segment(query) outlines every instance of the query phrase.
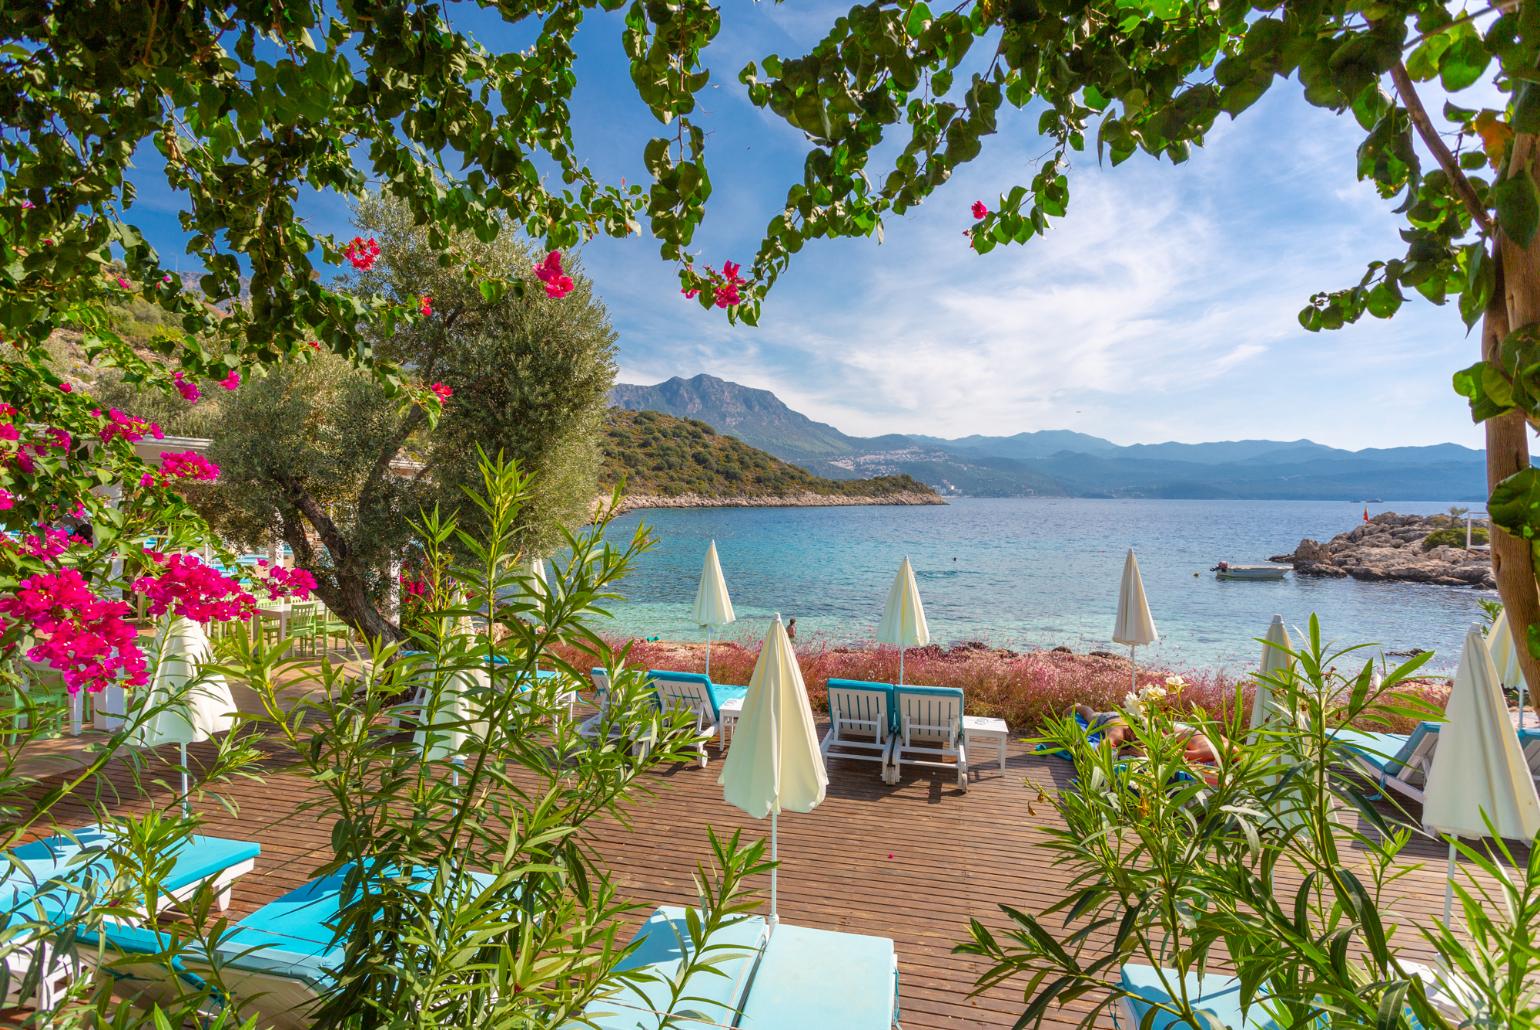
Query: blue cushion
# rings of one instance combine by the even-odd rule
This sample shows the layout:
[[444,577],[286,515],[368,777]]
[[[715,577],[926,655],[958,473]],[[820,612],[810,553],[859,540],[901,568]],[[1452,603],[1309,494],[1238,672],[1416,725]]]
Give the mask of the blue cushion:
[[[336,937],[335,924],[342,905],[346,868],[305,884],[241,919],[215,946],[215,952],[227,965],[294,978],[319,989],[327,985],[344,957],[345,943]],[[424,888],[431,883],[434,873],[429,868],[415,870]],[[479,890],[492,882],[485,874],[470,873]]]
[[831,688],[840,688],[883,692],[887,694],[887,708],[890,733],[897,733],[899,726],[899,719],[893,684],[873,681],[863,681],[840,679],[829,679],[827,685]]
[[704,686],[711,700],[714,719],[720,720],[720,710],[722,705],[729,700],[740,700],[746,697],[747,687],[719,685],[713,683],[709,677],[703,674],[654,669],[647,672],[648,681],[661,681],[681,683],[692,683]]
[[[621,971],[646,970],[660,978],[622,986],[613,994],[593,1000],[584,1010],[584,1025],[606,1030],[635,1030],[639,1026],[656,1026],[660,1018],[649,1013],[666,1009],[672,994],[668,982],[686,961],[683,947],[690,944],[684,909],[670,906],[656,909],[636,934],[637,949],[616,968]],[[686,981],[682,997],[688,1000],[676,1008],[676,1014],[695,1013],[704,1025],[734,1026],[743,1004],[744,996],[764,936],[765,920],[759,917],[743,917],[727,924],[709,940],[708,959],[715,955],[714,972],[703,970]],[[783,1023],[762,1022],[759,1026],[787,1026]]]
[[[1186,994],[1196,1013],[1212,1020],[1211,1030],[1274,1030],[1278,1026],[1259,1003],[1266,989],[1264,984],[1248,1010],[1242,1014],[1239,980],[1231,976],[1190,972],[1183,979]],[[1150,1030],[1189,1029],[1191,1024],[1170,1013],[1157,1011],[1149,1025],[1142,1021],[1155,1008],[1151,1003],[1172,1003],[1176,1000],[1166,990],[1161,981],[1162,975],[1174,984],[1178,977],[1173,970],[1157,971],[1154,967],[1138,964],[1126,964],[1122,967],[1121,983],[1124,990],[1129,992],[1128,1003],[1135,1017],[1135,1025]]]
[[1339,728],[1332,733],[1333,738],[1344,742],[1356,753],[1387,777],[1397,776],[1403,769],[1406,762],[1429,734],[1438,734],[1440,723],[1421,722],[1411,735],[1362,731],[1346,728]]
[[[21,866],[13,865],[0,881],[0,917],[36,918],[40,910],[44,918],[61,919],[73,911],[79,900],[78,889],[86,885],[90,877],[105,878],[112,872],[109,848],[112,842],[111,831],[93,823],[69,835],[51,836],[19,846],[9,853]],[[161,882],[162,894],[189,887],[239,863],[258,857],[260,850],[258,843],[195,835],[184,840],[173,853],[175,859]]]
[[774,929],[750,989],[740,1025],[745,1030],[784,1028],[800,1030],[887,1030],[896,1021],[897,991],[894,943],[886,938],[813,929],[781,923]]

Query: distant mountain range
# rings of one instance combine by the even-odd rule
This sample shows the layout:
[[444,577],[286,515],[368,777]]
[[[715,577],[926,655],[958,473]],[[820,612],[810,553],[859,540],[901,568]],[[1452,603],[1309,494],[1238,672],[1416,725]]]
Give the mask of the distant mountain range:
[[1064,430],[1043,430],[999,437],[978,435],[951,439],[909,433],[856,438],[790,409],[775,394],[702,374],[647,386],[616,384],[610,399],[616,408],[656,411],[701,422],[818,475],[842,479],[906,474],[947,494],[985,496],[1045,496],[1363,500],[1484,500],[1487,496],[1484,452],[1454,444],[1349,451],[1308,441],[1243,440],[1193,444],[1166,443],[1123,446],[1095,436]]

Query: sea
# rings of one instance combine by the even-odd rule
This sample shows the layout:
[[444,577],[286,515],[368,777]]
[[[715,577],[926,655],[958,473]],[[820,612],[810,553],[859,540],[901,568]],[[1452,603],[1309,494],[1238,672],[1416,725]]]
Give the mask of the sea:
[[[1452,672],[1465,631],[1483,616],[1478,601],[1496,594],[1469,588],[1296,576],[1276,582],[1218,581],[1210,570],[1217,562],[1254,563],[1294,549],[1306,536],[1323,541],[1360,523],[1365,505],[1335,501],[1175,500],[1034,498],[959,498],[939,506],[651,509],[628,513],[611,524],[607,535],[619,543],[645,524],[656,540],[620,585],[625,600],[612,604],[607,634],[671,640],[705,640],[690,614],[708,542],[715,540],[738,620],[715,638],[748,641],[761,639],[774,613],[797,620],[798,646],[868,642],[874,639],[888,589],[905,555],[913,563],[933,642],[949,645],[973,640],[1016,650],[1052,648],[1123,650],[1110,642],[1126,550],[1135,549],[1160,641],[1139,651],[1140,660],[1171,669],[1243,671],[1258,661],[1261,637],[1275,613],[1300,629],[1316,614],[1324,637],[1340,644],[1369,644],[1383,656],[1431,649],[1430,670]],[[1368,509],[1422,514],[1447,511],[1449,502],[1397,502]]]

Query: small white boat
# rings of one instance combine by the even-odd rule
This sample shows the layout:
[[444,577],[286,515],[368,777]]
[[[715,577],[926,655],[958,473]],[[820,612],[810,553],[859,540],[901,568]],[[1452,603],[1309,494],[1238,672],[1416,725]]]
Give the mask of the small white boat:
[[1254,580],[1282,580],[1290,569],[1288,566],[1272,564],[1238,564],[1221,561],[1211,571],[1215,572],[1217,579]]

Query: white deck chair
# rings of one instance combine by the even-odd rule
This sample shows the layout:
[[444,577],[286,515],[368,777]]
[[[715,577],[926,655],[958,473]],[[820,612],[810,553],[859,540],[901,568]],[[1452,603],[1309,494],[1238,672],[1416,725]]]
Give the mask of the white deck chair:
[[[600,739],[605,734],[610,741],[621,741],[627,737],[626,727],[618,722],[610,722],[608,712],[610,701],[610,683],[606,670],[596,668],[591,670],[591,677],[595,686],[598,711],[583,721],[577,728],[579,735],[591,743]],[[649,734],[632,738],[630,747],[633,755],[643,757],[650,751],[654,738]]]
[[695,744],[699,757],[699,764],[703,769],[708,763],[706,744],[708,739],[719,735],[717,706],[709,688],[701,678],[656,678],[651,681],[658,694],[660,706],[665,714],[675,711],[685,711],[693,718],[698,739]]
[[896,686],[895,692],[899,723],[891,764],[892,782],[897,782],[900,769],[903,764],[956,770],[958,786],[964,791],[968,790],[967,761],[964,737],[962,732],[963,694],[959,688],[912,686]]
[[1368,732],[1345,729],[1336,731],[1335,736],[1347,744],[1359,766],[1378,786],[1391,788],[1417,802],[1422,802],[1427,778],[1438,742],[1440,724],[1422,721],[1410,735]]
[[880,762],[880,773],[884,783],[896,780],[890,769],[896,738],[892,732],[894,688],[890,684],[836,679],[830,679],[827,686],[830,726],[821,743],[823,759],[838,758]]

